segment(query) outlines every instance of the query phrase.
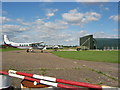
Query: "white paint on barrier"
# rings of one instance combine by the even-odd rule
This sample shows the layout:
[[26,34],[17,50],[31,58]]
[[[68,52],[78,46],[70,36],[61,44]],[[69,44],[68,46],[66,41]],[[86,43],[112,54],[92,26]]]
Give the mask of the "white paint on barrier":
[[34,73],[33,77],[38,79],[42,79],[50,81],[56,82],[56,78],[44,76],[36,75]]
[[18,74],[13,74],[9,73],[9,76],[16,77],[17,78],[24,79],[24,76],[16,75]]
[[52,86],[57,87],[58,84],[56,83],[46,81],[42,80],[39,82],[46,85],[48,85]]
[[16,74],[17,71],[11,70],[7,71],[10,73]]
[[102,90],[120,90],[118,88],[114,87],[107,86],[103,85],[102,88]]

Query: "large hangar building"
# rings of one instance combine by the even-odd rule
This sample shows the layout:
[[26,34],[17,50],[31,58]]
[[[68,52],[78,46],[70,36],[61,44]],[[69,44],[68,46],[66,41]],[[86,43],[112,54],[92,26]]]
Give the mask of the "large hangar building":
[[120,47],[119,48],[120,44],[119,41],[120,39],[114,38],[93,38],[93,35],[86,35],[88,36],[81,37],[80,40],[80,45],[82,49],[95,49],[108,50],[118,50]]

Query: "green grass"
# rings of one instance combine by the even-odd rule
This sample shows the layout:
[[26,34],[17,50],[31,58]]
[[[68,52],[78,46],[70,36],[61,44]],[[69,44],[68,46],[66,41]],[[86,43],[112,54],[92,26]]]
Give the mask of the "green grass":
[[19,50],[23,50],[21,49],[16,48],[8,47],[10,48],[6,48],[0,49],[0,52],[8,51]]
[[56,52],[51,52],[54,54],[60,57],[73,59],[82,60],[92,61],[105,62],[118,63],[120,63],[120,61],[118,62],[118,51],[58,51]]

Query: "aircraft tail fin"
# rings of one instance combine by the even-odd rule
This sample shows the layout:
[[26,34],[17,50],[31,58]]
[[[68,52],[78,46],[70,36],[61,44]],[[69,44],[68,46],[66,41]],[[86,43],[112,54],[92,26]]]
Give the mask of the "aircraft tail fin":
[[4,43],[9,44],[10,42],[7,36],[8,35],[4,35]]

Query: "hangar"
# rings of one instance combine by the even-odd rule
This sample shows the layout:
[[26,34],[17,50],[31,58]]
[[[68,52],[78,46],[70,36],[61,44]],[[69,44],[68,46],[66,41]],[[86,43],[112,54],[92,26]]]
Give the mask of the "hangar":
[[93,35],[86,35],[88,36],[80,37],[80,43],[81,49],[95,49],[108,50],[118,50],[120,45],[119,41],[120,39],[114,38],[93,38]]

